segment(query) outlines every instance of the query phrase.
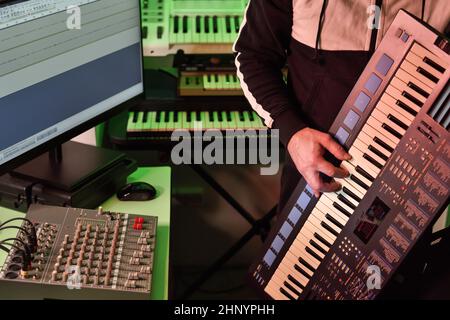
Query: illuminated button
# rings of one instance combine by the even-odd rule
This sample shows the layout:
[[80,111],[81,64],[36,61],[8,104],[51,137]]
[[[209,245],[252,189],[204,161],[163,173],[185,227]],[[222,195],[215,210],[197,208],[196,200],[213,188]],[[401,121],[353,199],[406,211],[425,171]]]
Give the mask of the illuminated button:
[[349,134],[343,127],[339,128],[335,136],[335,137],[343,146],[347,140],[349,136]]
[[370,97],[363,92],[360,92],[360,93],[356,99],[354,105],[356,108],[362,112],[364,112],[368,105],[370,101]]
[[372,73],[366,83],[365,86],[366,89],[373,94],[377,91],[380,86],[382,82],[382,79],[376,75],[377,74]]
[[389,57],[388,55],[384,54],[383,55],[378,62],[376,66],[376,70],[381,74],[385,76],[389,71],[393,64],[394,60]]
[[351,130],[353,130],[360,118],[360,117],[357,113],[352,110],[350,110],[346,117],[344,121],[344,124]]

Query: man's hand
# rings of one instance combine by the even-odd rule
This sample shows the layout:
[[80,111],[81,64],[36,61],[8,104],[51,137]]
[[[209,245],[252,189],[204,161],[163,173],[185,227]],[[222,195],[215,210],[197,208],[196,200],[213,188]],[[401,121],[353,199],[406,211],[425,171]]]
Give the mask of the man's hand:
[[338,191],[341,187],[339,183],[335,181],[328,182],[324,182],[320,175],[322,173],[330,177],[343,178],[347,177],[350,173],[345,169],[336,167],[331,163],[324,159],[324,155],[327,150],[335,157],[340,160],[350,160],[351,156],[345,151],[343,147],[334,140],[330,135],[310,128],[305,128],[293,135],[288,144],[288,150],[292,159],[298,170],[306,180],[313,190],[316,197],[319,197],[321,192],[329,192]]

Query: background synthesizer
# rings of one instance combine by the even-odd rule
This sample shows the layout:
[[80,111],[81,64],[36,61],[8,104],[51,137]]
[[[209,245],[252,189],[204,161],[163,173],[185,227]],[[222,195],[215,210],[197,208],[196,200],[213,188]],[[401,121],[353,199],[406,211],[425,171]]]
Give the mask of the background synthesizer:
[[[91,210],[32,205],[26,217],[34,226],[30,229],[25,220],[14,244],[0,272],[0,298],[9,299],[149,299],[152,281],[153,258],[155,245],[157,221],[157,217],[140,216],[95,210]],[[22,244],[27,244],[27,229],[35,232],[36,243],[29,246],[24,255]],[[79,271],[79,278],[76,273],[77,266]]]
[[143,23],[143,43],[145,56],[164,56],[168,54],[175,54],[178,50],[182,50],[187,54],[201,54],[224,53],[228,54],[232,52],[232,45],[237,37],[243,17],[243,13],[248,1],[247,0],[141,0]]
[[[288,300],[307,299],[374,299],[384,287],[425,230],[431,225],[449,203],[450,157],[449,129],[450,123],[449,80],[450,68],[449,41],[404,11],[400,11],[349,96],[330,130],[331,134],[347,148],[354,159],[340,164],[351,172],[350,178],[338,179],[344,188],[339,192],[322,194],[319,199],[315,198],[304,180],[300,182],[273,229],[258,260],[250,269],[251,280],[268,298]],[[367,285],[369,278],[378,267],[381,275],[380,290]]]

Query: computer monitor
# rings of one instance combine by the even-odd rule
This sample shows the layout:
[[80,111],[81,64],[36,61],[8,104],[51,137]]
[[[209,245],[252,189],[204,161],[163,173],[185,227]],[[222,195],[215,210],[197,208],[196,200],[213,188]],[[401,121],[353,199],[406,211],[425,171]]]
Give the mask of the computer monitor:
[[140,0],[40,0],[10,1],[0,0],[0,174],[4,173],[62,142],[66,141],[92,127],[135,102],[136,97],[143,93],[142,54],[140,18]]

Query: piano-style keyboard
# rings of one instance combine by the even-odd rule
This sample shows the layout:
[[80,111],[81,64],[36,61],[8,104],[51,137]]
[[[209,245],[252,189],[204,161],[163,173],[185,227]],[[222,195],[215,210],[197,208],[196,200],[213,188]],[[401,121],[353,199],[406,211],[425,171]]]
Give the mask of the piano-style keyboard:
[[150,0],[142,0],[143,36],[144,56],[165,56],[169,54],[175,54],[178,50],[182,50],[187,54],[196,54],[231,53],[233,43],[238,35],[245,8],[248,0]]
[[238,77],[234,74],[228,73],[207,73],[199,75],[181,75],[178,89],[179,87],[179,96],[236,96],[243,95]]
[[449,127],[450,123],[449,81],[450,65],[448,40],[436,34],[404,11],[400,11],[345,103],[329,132],[348,150],[353,159],[340,164],[350,172],[350,177],[336,180],[343,186],[339,192],[325,193],[316,199],[307,183],[302,179],[273,229],[260,257],[250,270],[252,281],[267,297],[279,300],[316,299],[374,299],[381,291],[367,286],[369,266],[380,268],[380,280],[382,289],[423,232],[443,210],[449,201],[450,161]]
[[181,129],[192,131],[197,130],[201,127],[204,130],[215,129],[220,130],[237,129],[248,130],[246,129],[263,130],[267,129],[258,115],[252,111],[131,111],[128,116],[127,133],[128,137],[142,137],[158,135],[170,135],[174,130]]

